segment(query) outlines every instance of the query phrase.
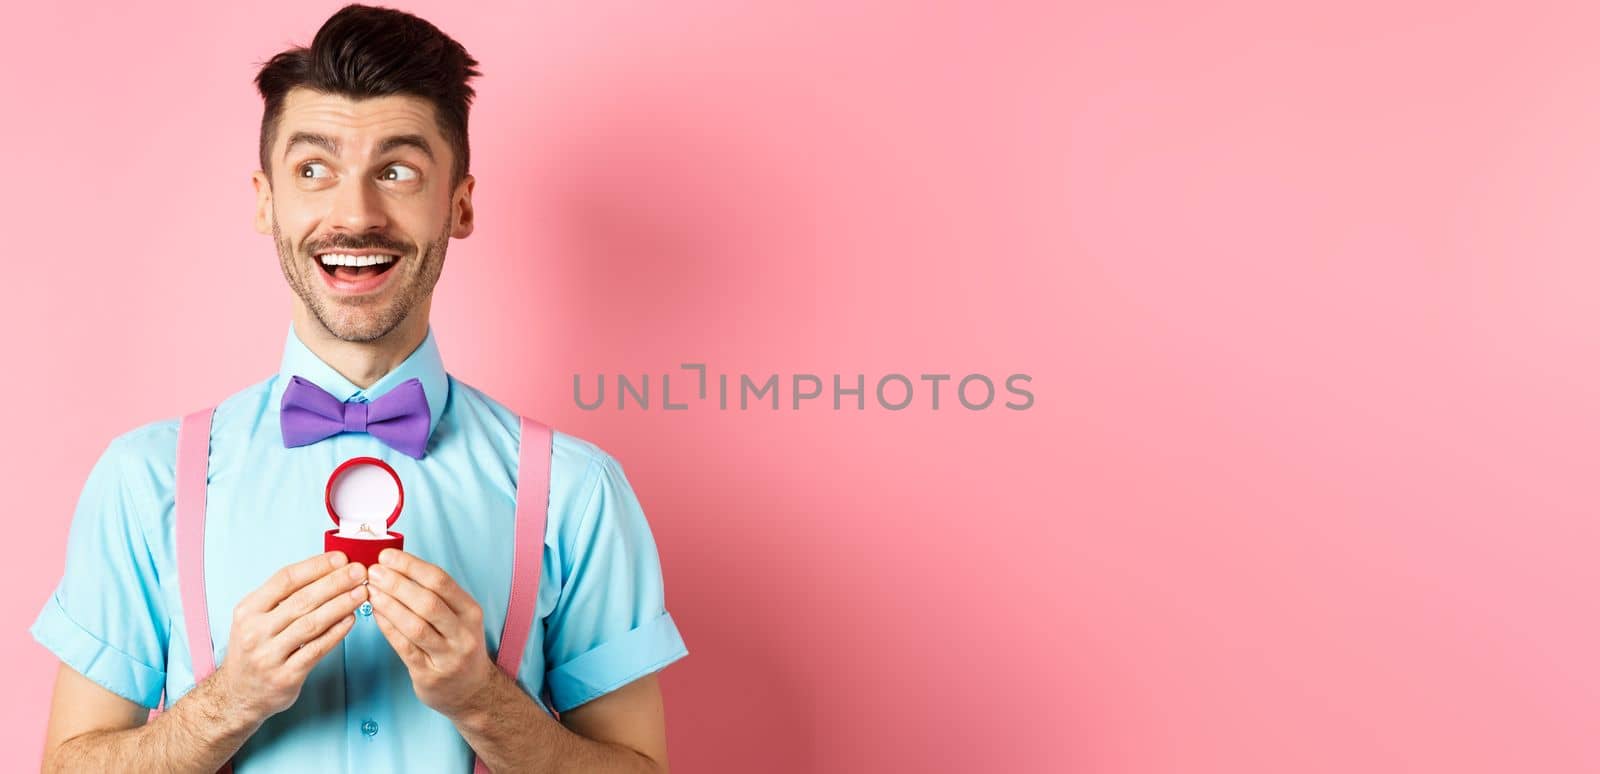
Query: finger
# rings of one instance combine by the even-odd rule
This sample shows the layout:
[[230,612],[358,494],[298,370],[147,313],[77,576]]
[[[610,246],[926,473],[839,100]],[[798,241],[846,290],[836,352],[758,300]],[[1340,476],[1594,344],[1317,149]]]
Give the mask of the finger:
[[342,551],[330,551],[282,568],[272,575],[264,584],[241,599],[239,606],[253,612],[266,612],[271,610],[283,600],[298,589],[347,563],[347,558]]
[[380,553],[379,560],[381,566],[394,569],[440,597],[458,615],[465,614],[468,609],[477,603],[443,569],[401,549],[386,549]]
[[393,622],[375,605],[373,618],[381,632],[397,654],[408,666],[419,665],[426,660],[426,654],[412,641],[396,628]]
[[314,640],[342,618],[351,616],[354,611],[367,597],[367,588],[359,585],[345,593],[341,593],[326,601],[311,612],[296,619],[270,640],[268,648],[279,661],[288,659],[297,649]]
[[369,584],[369,590],[374,606],[374,613],[384,615],[395,629],[418,648],[426,653],[443,655],[447,651],[448,645],[447,639],[424,618],[411,608],[383,590]]
[[274,635],[283,630],[296,620],[307,615],[325,602],[359,585],[366,578],[365,568],[360,562],[347,564],[326,574],[295,592],[282,602],[267,615],[267,631]]
[[409,577],[389,567],[374,567],[369,571],[370,585],[401,603],[443,637],[447,638],[460,631],[461,627],[458,615],[438,594]]
[[351,629],[355,620],[353,615],[346,614],[320,635],[293,652],[286,661],[286,665],[293,669],[298,673],[306,673],[332,649]]

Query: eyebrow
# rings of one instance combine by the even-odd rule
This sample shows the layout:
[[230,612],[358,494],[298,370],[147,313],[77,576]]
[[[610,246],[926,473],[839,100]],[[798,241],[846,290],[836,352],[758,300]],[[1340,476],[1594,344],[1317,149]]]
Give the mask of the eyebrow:
[[[397,148],[408,147],[418,150],[431,161],[435,160],[431,147],[421,134],[406,134],[387,137],[380,142],[376,152],[380,154],[387,153]],[[339,143],[332,138],[311,132],[297,131],[290,136],[286,145],[284,156],[286,160],[293,147],[302,143],[316,146],[333,155],[339,155]]]
[[301,131],[296,131],[289,137],[285,149],[284,158],[286,159],[295,146],[302,143],[313,145],[321,148],[332,155],[338,155],[338,143],[330,138],[323,135]]
[[418,134],[407,134],[387,137],[379,144],[378,153],[383,154],[401,147],[411,147],[419,151],[431,161],[435,160],[434,155],[426,139]]

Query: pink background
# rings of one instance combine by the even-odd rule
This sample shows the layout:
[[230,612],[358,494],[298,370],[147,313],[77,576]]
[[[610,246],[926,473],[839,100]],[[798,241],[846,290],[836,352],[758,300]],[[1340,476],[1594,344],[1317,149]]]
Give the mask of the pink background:
[[[663,673],[674,772],[1550,772],[1600,769],[1600,630],[1593,461],[1600,432],[1595,208],[1600,199],[1600,13],[1509,3],[1208,4],[750,3],[454,3],[408,4],[467,45],[486,71],[471,123],[479,230],[452,245],[433,320],[449,369],[510,405],[601,445],[623,461],[659,540],[671,609],[692,654]],[[250,83],[257,62],[310,36],[336,3],[147,3],[13,8],[0,58],[5,166],[7,433],[0,455],[13,531],[0,546],[0,650],[10,671],[0,769],[36,768],[55,661],[25,633],[62,569],[68,521],[88,468],[113,434],[214,401],[275,371],[290,304],[269,240],[250,229],[259,101]],[[940,411],[578,411],[570,394],[573,373],[662,373],[690,360],[729,374],[1031,373],[1034,408],[969,412],[944,396]]]

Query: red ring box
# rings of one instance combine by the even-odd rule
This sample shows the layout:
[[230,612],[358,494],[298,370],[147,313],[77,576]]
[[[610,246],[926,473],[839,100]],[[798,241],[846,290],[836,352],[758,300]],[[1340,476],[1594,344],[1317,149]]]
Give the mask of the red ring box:
[[395,507],[386,522],[386,528],[394,526],[403,507],[404,499],[404,490],[397,473],[386,462],[374,457],[354,457],[340,464],[330,476],[325,491],[325,504],[328,512],[337,527],[325,533],[325,551],[339,550],[345,553],[350,562],[358,562],[369,567],[378,563],[379,554],[386,548],[403,549],[404,534],[390,531],[387,538],[377,539],[352,538],[339,535],[339,517],[333,505],[332,498],[334,484],[346,470],[356,465],[374,465],[387,472],[393,479],[399,494]]

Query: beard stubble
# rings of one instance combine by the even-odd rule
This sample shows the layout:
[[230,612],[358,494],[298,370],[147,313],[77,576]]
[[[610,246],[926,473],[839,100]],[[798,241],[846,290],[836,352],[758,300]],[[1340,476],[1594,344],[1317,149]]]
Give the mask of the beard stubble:
[[[273,239],[280,258],[280,267],[287,283],[325,330],[338,339],[351,342],[369,342],[381,339],[401,324],[423,300],[430,296],[441,274],[449,238],[449,225],[418,254],[403,257],[389,271],[401,271],[404,263],[415,262],[419,265],[409,276],[389,278],[391,283],[398,281],[403,285],[380,298],[331,298],[320,285],[321,279],[306,273],[323,271],[309,252],[297,253],[283,236],[275,217],[272,223]],[[354,239],[336,240],[324,246],[334,248],[393,247],[393,243]],[[306,260],[299,259],[298,255],[308,255]]]

